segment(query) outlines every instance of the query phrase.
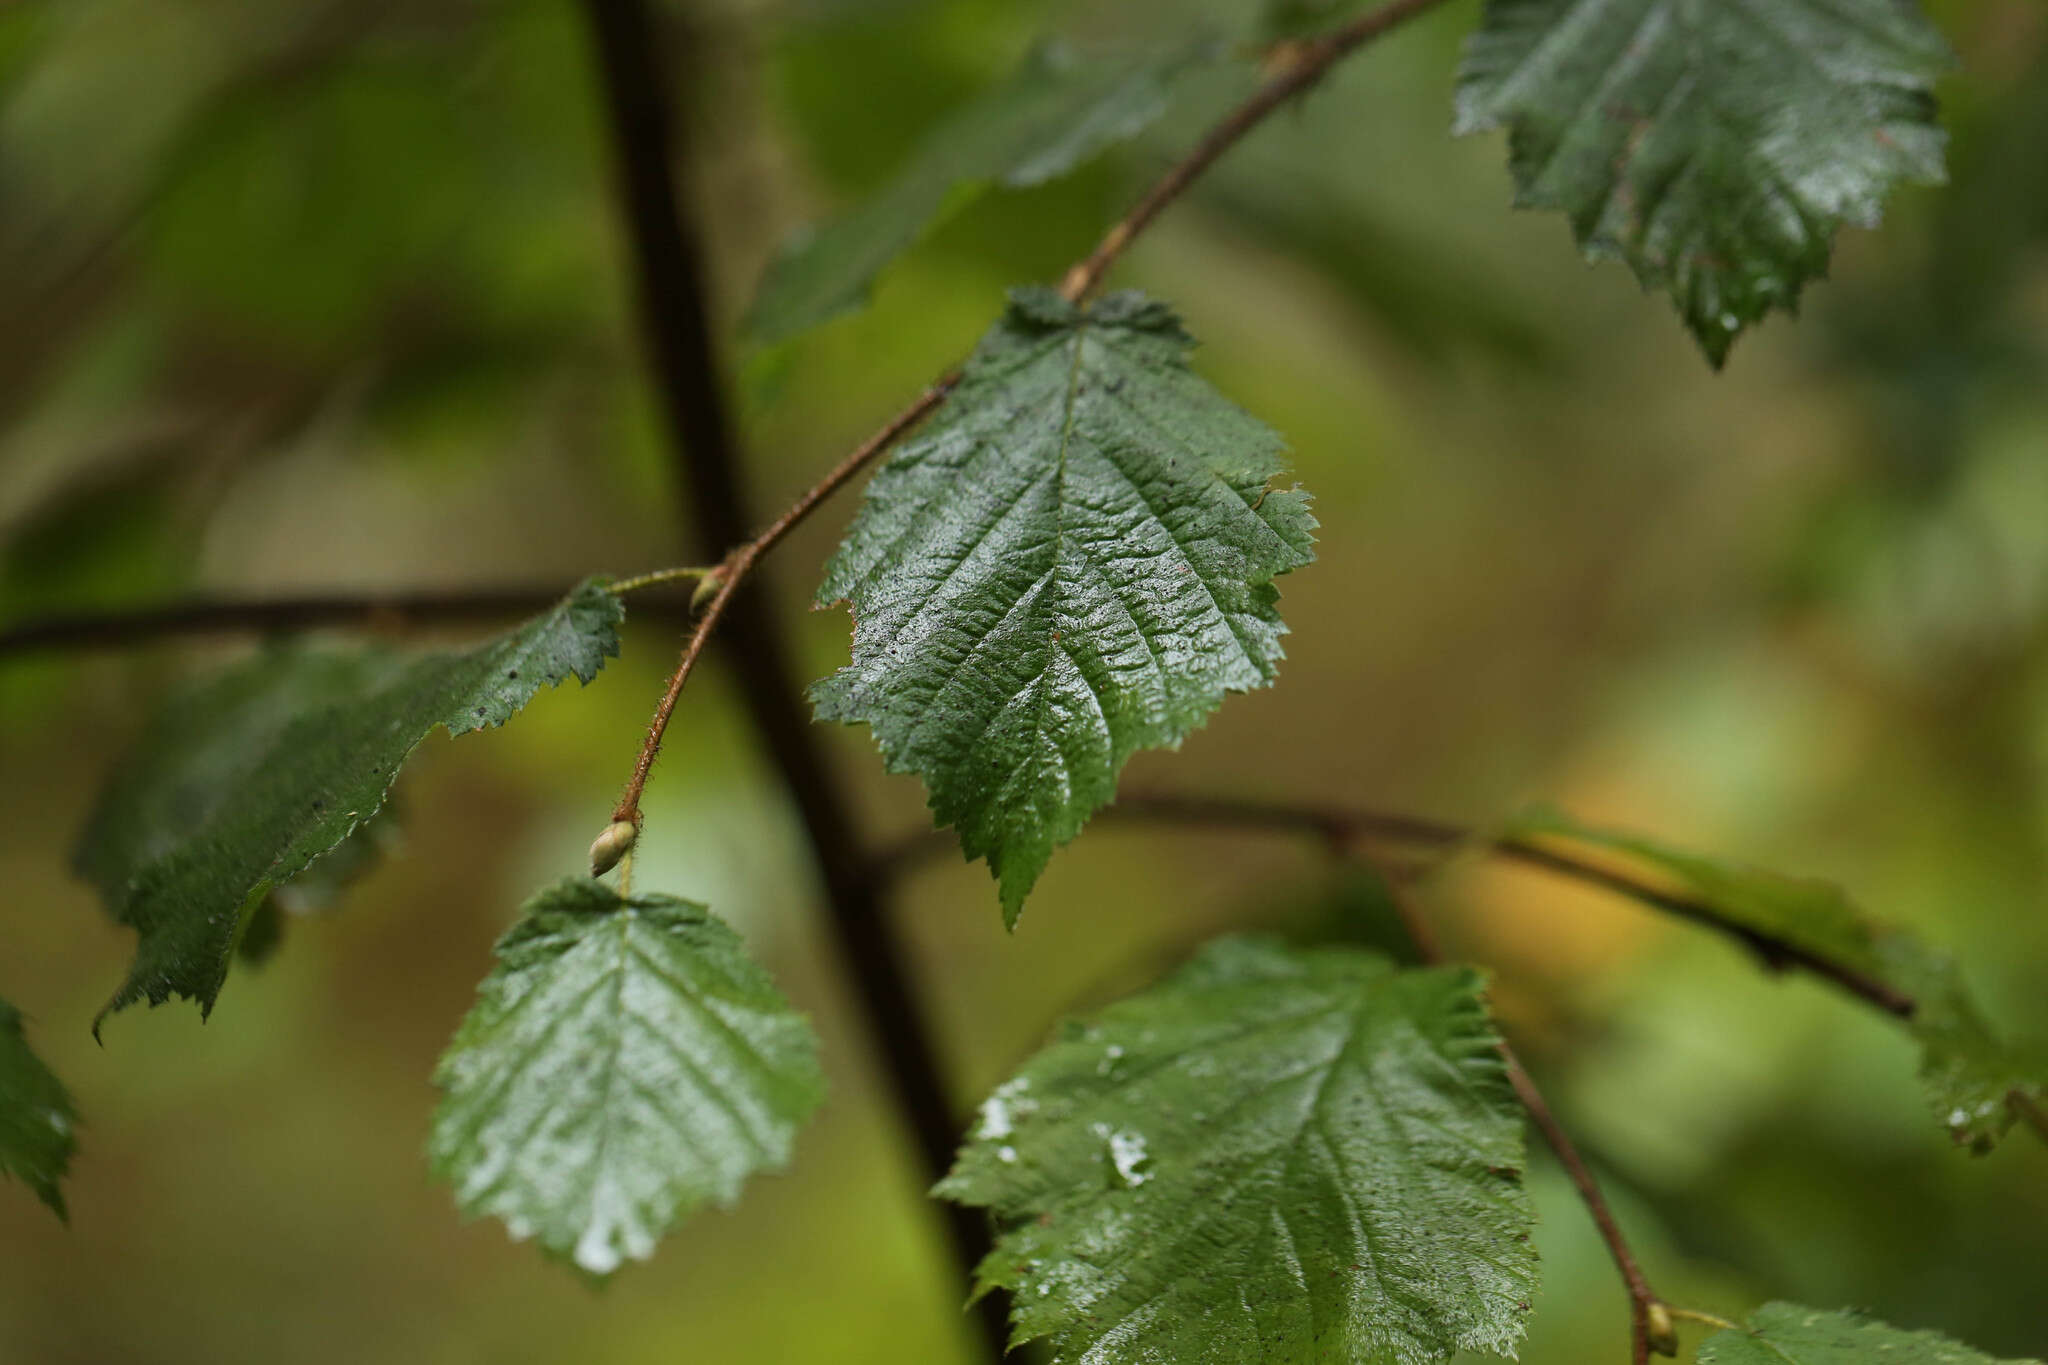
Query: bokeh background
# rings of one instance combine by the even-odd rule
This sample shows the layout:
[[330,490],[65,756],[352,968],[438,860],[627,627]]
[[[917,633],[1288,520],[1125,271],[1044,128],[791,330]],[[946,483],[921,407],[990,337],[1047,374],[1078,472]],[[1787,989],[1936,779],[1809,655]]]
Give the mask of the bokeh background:
[[[1932,9],[1962,58],[1943,91],[1954,183],[1898,195],[1882,231],[1848,233],[1799,322],[1772,321],[1711,374],[1670,311],[1615,266],[1583,267],[1559,217],[1513,213],[1499,139],[1449,140],[1451,72],[1477,7],[1463,0],[1360,58],[1230,156],[1132,252],[1120,275],[1184,311],[1206,376],[1288,435],[1325,527],[1320,563],[1284,583],[1291,654],[1277,689],[1233,701],[1178,754],[1140,757],[1126,787],[1350,800],[1484,822],[1538,798],[1703,850],[1841,881],[1868,907],[1951,945],[2002,1026],[2048,1035],[2048,14],[2035,0],[1943,0]],[[677,561],[673,477],[638,358],[585,28],[572,0],[12,0],[0,28],[0,621],[212,593],[552,584]],[[547,695],[503,732],[425,743],[402,781],[403,844],[332,913],[295,922],[268,967],[236,974],[207,1026],[184,1004],[87,1026],[124,971],[130,944],[66,870],[71,841],[107,768],[170,680],[233,654],[233,644],[0,660],[0,982],[85,1113],[67,1231],[17,1187],[0,1188],[0,1363],[215,1362],[945,1362],[968,1359],[956,1280],[827,945],[800,829],[717,669],[694,686],[652,787],[641,884],[706,900],[734,922],[822,1029],[834,1093],[787,1175],[756,1180],[736,1211],[705,1213],[601,1293],[454,1209],[422,1165],[433,1063],[523,896],[576,866],[624,778],[675,641],[644,623],[596,685]],[[1869,1306],[2004,1355],[2048,1353],[2048,1151],[2022,1134],[1982,1161],[1954,1151],[1923,1109],[1903,1036],[1819,984],[1767,980],[1726,946],[1622,904],[1525,873],[1458,868],[1426,891],[1454,944],[1495,968],[1502,1017],[1601,1170],[1664,1295],[1732,1315],[1768,1297]],[[784,232],[877,184],[947,109],[1005,73],[1040,35],[1252,34],[1252,0],[703,1],[663,11],[696,139],[690,180],[728,325]],[[1054,1017],[1141,984],[1207,934],[1246,923],[1307,932],[1371,912],[1370,897],[1313,849],[1280,840],[1101,825],[1057,857],[1012,936],[984,871],[944,857],[907,884],[897,907],[963,1108],[1043,1037]],[[779,504],[971,345],[1011,283],[1053,279],[1197,129],[1214,95],[1197,87],[1150,138],[1047,189],[989,196],[951,219],[887,277],[871,309],[772,352],[728,352],[761,507]],[[1562,1365],[1623,1358],[1625,1300],[1568,1186],[1542,1157],[1533,1165],[1546,1279],[1524,1360]],[[813,677],[844,661],[846,619],[805,608],[849,498],[781,550],[768,574]],[[849,730],[828,738],[875,839],[920,827],[922,794]]]

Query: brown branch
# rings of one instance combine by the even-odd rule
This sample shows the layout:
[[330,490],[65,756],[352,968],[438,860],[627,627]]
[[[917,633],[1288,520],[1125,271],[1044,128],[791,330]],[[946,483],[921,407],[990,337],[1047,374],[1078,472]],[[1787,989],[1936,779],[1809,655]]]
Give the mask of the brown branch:
[[[1518,1099],[1566,1171],[1588,1211],[1619,1272],[1630,1300],[1632,1365],[1646,1365],[1652,1352],[1675,1357],[1677,1345],[1669,1310],[1654,1293],[1585,1160],[1509,1044],[1504,1039],[1498,1044],[1506,1075]],[[1397,880],[1381,872],[1393,905],[1422,961],[1439,966],[1446,958],[1434,929]]]
[[1166,172],[1123,219],[1112,227],[1091,254],[1065,272],[1060,291],[1070,302],[1079,302],[1095,289],[1112,266],[1137,237],[1214,162],[1279,107],[1316,84],[1338,61],[1445,0],[1393,0],[1320,37],[1279,45],[1273,51],[1266,81],[1210,130],[1185,157]]
[[[1305,833],[1333,843],[1372,842],[1447,851],[1462,846],[1618,893],[1720,933],[1750,949],[1772,970],[1800,969],[1825,979],[1895,1017],[1912,1018],[1918,1002],[1892,985],[1804,947],[1728,919],[1714,906],[1670,891],[1608,867],[1518,838],[1490,839],[1479,830],[1418,816],[1362,809],[1223,798],[1128,795],[1098,813],[1097,819],[1186,824]],[[922,831],[890,847],[875,860],[873,875],[887,880],[946,844],[938,831]]]
[[869,462],[932,412],[958,380],[958,372],[945,376],[819,480],[761,534],[738,546],[706,580],[717,586],[692,628],[650,725],[632,776],[614,812],[613,819],[639,823],[639,802],[679,698],[714,630],[727,612],[739,587],[761,558]]
[[1675,1357],[1677,1350],[1669,1309],[1656,1296],[1625,1238],[1586,1162],[1509,1045],[1503,1040],[1500,1049],[1509,1081],[1526,1111],[1567,1172],[1588,1211],[1621,1276],[1630,1300],[1632,1365],[1646,1365],[1651,1352]]

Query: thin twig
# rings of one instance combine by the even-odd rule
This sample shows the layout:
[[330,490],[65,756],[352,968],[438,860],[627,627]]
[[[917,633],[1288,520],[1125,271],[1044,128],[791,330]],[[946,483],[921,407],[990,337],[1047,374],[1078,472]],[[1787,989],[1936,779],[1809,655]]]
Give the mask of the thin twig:
[[1690,1322],[1722,1330],[1742,1332],[1746,1330],[1738,1324],[1714,1314],[1699,1310],[1667,1305],[1668,1312],[1673,1319]]
[[708,572],[706,582],[716,582],[717,588],[697,617],[650,724],[631,778],[614,812],[614,820],[640,821],[639,802],[677,703],[710,638],[725,615],[739,587],[761,558],[876,456],[934,411],[957,380],[957,371],[942,378],[811,487],[764,532],[737,547],[720,566]]
[[1509,1080],[1523,1106],[1565,1169],[1593,1220],[1621,1276],[1630,1300],[1632,1365],[1646,1365],[1651,1351],[1670,1356],[1677,1355],[1668,1309],[1655,1294],[1627,1242],[1587,1164],[1509,1045],[1503,1040],[1500,1050]]
[[1209,131],[1186,156],[1168,170],[1125,217],[1112,227],[1091,254],[1065,272],[1060,291],[1070,302],[1079,302],[1094,290],[1129,245],[1216,160],[1279,107],[1317,83],[1334,64],[1393,29],[1444,2],[1440,0],[1393,0],[1322,36],[1274,48],[1268,79]]
[[623,595],[674,582],[688,580],[702,580],[715,572],[715,566],[675,566],[612,581],[604,586],[615,595]]
[[[1502,1039],[1498,1048],[1508,1079],[1518,1099],[1563,1166],[1586,1207],[1621,1276],[1630,1301],[1632,1365],[1646,1365],[1651,1351],[1676,1356],[1676,1344],[1669,1312],[1651,1288],[1587,1163],[1508,1043]],[[1405,888],[1382,872],[1388,895],[1422,961],[1434,966],[1446,960],[1434,927],[1417,907]]]

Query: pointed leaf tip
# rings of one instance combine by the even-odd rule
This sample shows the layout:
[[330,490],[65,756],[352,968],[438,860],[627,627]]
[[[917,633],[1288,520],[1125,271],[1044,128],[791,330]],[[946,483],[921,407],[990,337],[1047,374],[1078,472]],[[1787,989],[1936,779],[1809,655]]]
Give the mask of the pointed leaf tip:
[[755,341],[775,344],[861,305],[891,261],[918,241],[934,221],[959,208],[992,185],[1021,189],[1063,176],[1116,144],[1137,136],[1167,109],[1173,84],[1184,71],[1212,57],[1218,45],[1206,40],[1124,56],[1081,52],[1059,43],[1040,44],[1011,78],[955,112],[924,141],[889,184],[845,214],[794,234],[763,276],[744,326]]

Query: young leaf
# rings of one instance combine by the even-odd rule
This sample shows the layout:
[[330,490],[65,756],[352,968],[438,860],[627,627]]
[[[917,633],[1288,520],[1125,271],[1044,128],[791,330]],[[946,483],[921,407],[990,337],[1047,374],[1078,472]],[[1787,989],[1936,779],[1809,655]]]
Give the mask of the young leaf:
[[1059,178],[1118,142],[1134,137],[1164,112],[1173,79],[1209,51],[1209,45],[1117,58],[1079,53],[1060,43],[1040,45],[1011,79],[964,108],[925,141],[894,181],[864,203],[829,223],[798,233],[771,265],[760,285],[745,325],[756,341],[778,342],[864,303],[876,278],[896,256],[914,244],[935,218],[961,207],[991,184],[1020,189]]
[[1878,983],[1915,1003],[1908,1027],[1923,1048],[1920,1076],[1932,1108],[1956,1141],[1980,1153],[1989,1151],[2014,1125],[2017,1108],[2048,1103],[2048,1058],[2039,1047],[2001,1042],[1964,989],[1952,961],[1907,931],[1871,920],[1836,886],[1701,858],[1637,837],[1582,825],[1553,810],[1524,816],[1509,827],[1505,837],[1542,844],[1560,840],[1627,858],[1647,880],[1711,911],[1714,918],[1754,934],[1760,945],[1783,944]]
[[1195,376],[1184,360],[1192,342],[1167,307],[1127,292],[1081,311],[1046,289],[1024,289],[983,341],[947,405],[922,437],[899,451],[877,475],[819,593],[820,604],[849,600],[856,619],[852,664],[812,690],[820,717],[870,725],[891,769],[923,774],[938,822],[958,824],[967,856],[988,858],[1010,924],[1044,864],[1113,795],[1118,772],[1136,749],[1175,745],[1233,692],[1269,684],[1282,655],[1275,576],[1311,561],[1314,521],[1304,493],[1267,488],[1282,468],[1280,439]]
[[1109,1365],[1170,1360],[1180,1365],[1297,1365],[1340,1360],[1418,1365],[1466,1348],[1512,1352],[1537,1281],[1530,1208],[1520,1177],[1524,1156],[1521,1119],[1474,972],[1463,969],[1396,970],[1384,957],[1354,949],[1295,950],[1267,940],[1236,938],[1216,942],[1164,983],[1067,1029],[983,1104],[979,1124],[938,1194],[993,1211],[1000,1240],[979,1269],[979,1291],[1000,1287],[1014,1294],[1014,1343],[1050,1336],[1055,1356]]
[[0,1174],[23,1182],[63,1220],[67,1215],[60,1184],[75,1150],[76,1111],[64,1087],[28,1047],[20,1013],[4,1000],[0,1000]]
[[267,898],[377,814],[406,756],[437,724],[455,735],[503,723],[541,690],[574,675],[587,683],[618,649],[617,627],[624,615],[617,598],[592,579],[547,612],[482,645],[460,653],[402,654],[377,649],[346,655],[304,653],[266,656],[174,702],[112,782],[83,838],[75,864],[101,891],[113,916],[140,933],[135,968],[100,1017],[145,998],[155,1005],[180,994],[210,1013],[247,920]]
[[1943,40],[1909,0],[1487,0],[1482,25],[1468,46],[1457,95],[1456,132],[1508,127],[1517,205],[1562,209],[1588,259],[1623,258],[1646,288],[1666,288],[1710,360],[1718,368],[1738,333],[1775,307],[1793,310],[1804,283],[1826,273],[1833,236],[1842,223],[1875,226],[1884,194],[1897,182],[1939,183],[1945,171],[1931,85],[1951,60]]
[[1880,1360],[1886,1365],[2042,1365],[2037,1361],[1998,1361],[1935,1333],[1902,1331],[1855,1311],[1825,1312],[1781,1302],[1766,1305],[1751,1315],[1749,1330],[1722,1330],[1703,1343],[1697,1356],[1700,1365],[1867,1365]]
[[726,926],[700,905],[660,895],[623,899],[594,880],[566,880],[538,894],[496,948],[499,959],[436,1073],[445,1097],[436,1115],[428,1152],[436,1175],[452,1184],[464,1213],[498,1215],[517,1239],[532,1236],[591,1275],[608,1275],[628,1258],[645,1259],[673,1222],[708,1200],[731,1203],[749,1173],[786,1164],[795,1133],[823,1096],[814,1035]]

